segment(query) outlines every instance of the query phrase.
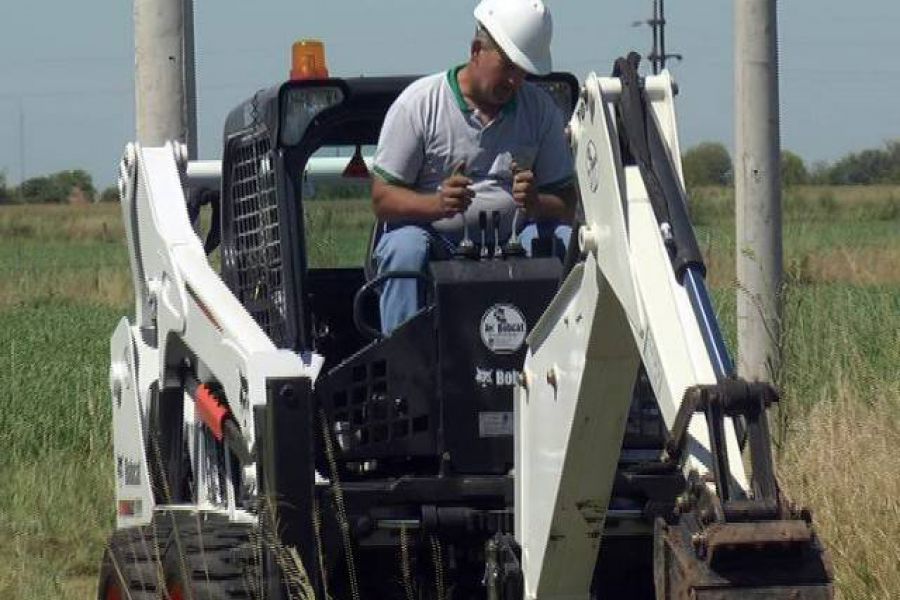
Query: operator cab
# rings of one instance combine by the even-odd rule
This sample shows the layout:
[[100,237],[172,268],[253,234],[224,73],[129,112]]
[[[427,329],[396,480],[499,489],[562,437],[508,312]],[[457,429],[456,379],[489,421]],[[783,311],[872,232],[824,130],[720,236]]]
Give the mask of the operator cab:
[[[525,337],[556,291],[563,270],[556,258],[527,259],[492,251],[482,260],[460,259],[433,262],[428,277],[428,306],[388,337],[380,340],[375,286],[368,286],[365,267],[310,266],[311,235],[306,217],[309,168],[321,148],[342,147],[354,152],[344,172],[358,177],[368,171],[359,149],[376,145],[384,117],[393,100],[416,78],[412,77],[295,80],[257,93],[230,113],[225,128],[221,209],[223,279],[277,346],[301,352],[313,349],[325,357],[327,371],[317,384],[317,396],[341,434],[337,440],[347,463],[387,465],[399,459],[404,465],[388,471],[393,476],[412,470],[505,473],[512,463],[512,390],[524,359]],[[568,116],[577,102],[578,82],[571,74],[560,73],[534,79]]]

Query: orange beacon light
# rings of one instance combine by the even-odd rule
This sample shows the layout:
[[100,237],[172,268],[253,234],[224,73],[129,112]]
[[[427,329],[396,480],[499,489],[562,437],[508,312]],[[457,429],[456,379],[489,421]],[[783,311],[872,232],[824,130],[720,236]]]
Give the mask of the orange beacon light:
[[329,77],[327,66],[325,61],[324,44],[318,40],[301,40],[294,43],[292,47],[292,67],[290,73],[290,80],[324,79]]

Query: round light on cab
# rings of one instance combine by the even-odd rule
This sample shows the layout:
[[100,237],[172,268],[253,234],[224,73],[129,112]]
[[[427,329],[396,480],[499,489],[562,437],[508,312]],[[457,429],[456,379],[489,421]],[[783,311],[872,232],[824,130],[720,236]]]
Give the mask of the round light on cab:
[[324,79],[329,77],[327,66],[325,61],[324,46],[322,42],[317,40],[301,40],[294,43],[292,47],[292,66],[290,74],[291,80],[317,79]]

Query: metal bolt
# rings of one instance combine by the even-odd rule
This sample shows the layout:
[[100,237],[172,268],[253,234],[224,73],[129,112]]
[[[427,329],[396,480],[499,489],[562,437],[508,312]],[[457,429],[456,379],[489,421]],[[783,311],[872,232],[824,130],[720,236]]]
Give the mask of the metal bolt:
[[548,371],[546,375],[546,380],[549,385],[556,388],[558,384],[558,377],[557,368],[554,364]]
[[531,372],[527,369],[523,369],[523,371],[519,374],[518,379],[518,384],[522,387],[527,391],[529,390],[531,383],[533,377]]
[[599,247],[599,236],[596,228],[590,225],[583,225],[578,229],[579,244],[585,253],[596,253]]
[[297,408],[299,401],[296,397],[294,386],[290,384],[282,384],[278,390],[278,395],[280,399],[284,400],[285,404],[290,408]]

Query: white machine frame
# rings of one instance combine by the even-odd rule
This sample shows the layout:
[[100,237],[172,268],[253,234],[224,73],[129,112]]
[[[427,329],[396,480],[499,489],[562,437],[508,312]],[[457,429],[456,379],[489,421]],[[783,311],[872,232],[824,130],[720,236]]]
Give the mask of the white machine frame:
[[[220,384],[248,448],[254,448],[253,406],[265,405],[267,378],[309,377],[314,382],[324,360],[317,354],[301,355],[276,347],[212,269],[187,214],[184,188],[190,171],[183,146],[168,144],[160,149],[129,145],[120,168],[119,187],[123,205],[135,291],[135,318],[123,318],[112,336],[110,378],[113,401],[113,433],[117,474],[117,523],[120,528],[149,523],[156,506],[150,480],[148,433],[149,413],[154,394],[166,387],[183,389],[176,361],[189,360],[200,381],[215,380]],[[194,409],[194,402],[186,395],[184,406],[185,435],[190,453],[199,503],[184,508],[225,512],[233,519],[245,520],[257,518],[237,508],[236,495],[256,492],[256,469],[243,469],[244,490],[236,490],[230,482],[229,461],[212,461],[209,445],[215,442]],[[215,179],[215,165],[200,165],[198,181]],[[179,338],[185,349],[184,355],[170,356],[172,338]]]
[[[602,537],[639,364],[643,363],[667,429],[673,430],[686,391],[693,386],[716,383],[722,357],[712,356],[704,341],[705,323],[700,323],[685,289],[676,278],[661,229],[638,167],[622,164],[613,107],[622,91],[622,81],[590,74],[569,126],[585,220],[578,237],[587,258],[573,269],[528,339],[528,354],[515,399],[515,538],[521,547],[526,599],[587,599]],[[119,184],[135,289],[135,316],[121,320],[112,337],[110,374],[116,471],[117,523],[119,528],[149,524],[157,506],[151,479],[153,448],[149,427],[154,400],[164,390],[185,393],[183,421],[198,503],[179,507],[166,502],[163,508],[217,512],[234,521],[254,521],[259,517],[238,507],[259,493],[255,465],[244,465],[240,478],[231,477],[231,461],[217,459],[217,443],[187,390],[181,373],[189,369],[200,382],[215,381],[228,401],[232,419],[251,455],[255,448],[254,407],[266,405],[267,379],[307,377],[314,384],[325,361],[321,355],[278,349],[212,269],[187,212],[186,197],[194,187],[217,187],[222,166],[215,162],[188,162],[183,146],[169,144],[158,149],[129,145],[120,167]],[[671,77],[667,72],[644,79],[645,94],[683,189]],[[680,464],[685,473],[709,482],[713,468],[708,426],[699,414],[690,421],[688,444]],[[734,495],[752,497],[733,422],[726,417],[725,439]],[[334,161],[321,164],[325,178],[337,174],[342,166]],[[652,535],[651,527],[634,518],[635,525]]]

